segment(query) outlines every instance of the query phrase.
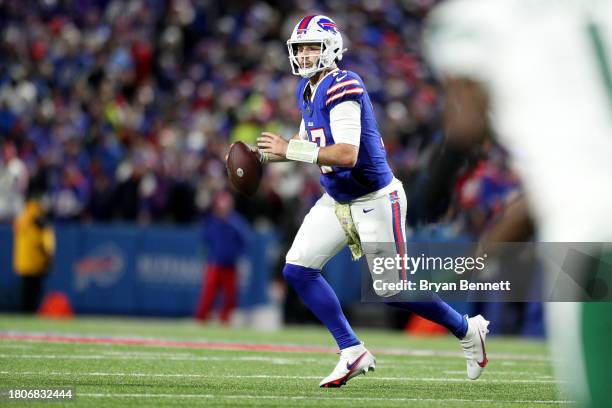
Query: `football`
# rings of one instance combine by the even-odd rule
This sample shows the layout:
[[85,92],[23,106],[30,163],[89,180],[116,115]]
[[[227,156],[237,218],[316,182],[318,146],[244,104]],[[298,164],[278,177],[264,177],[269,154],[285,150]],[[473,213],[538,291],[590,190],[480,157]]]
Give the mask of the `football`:
[[258,190],[262,175],[262,166],[256,154],[244,142],[237,142],[231,145],[226,162],[226,166],[230,183],[235,190],[248,196],[252,195]]

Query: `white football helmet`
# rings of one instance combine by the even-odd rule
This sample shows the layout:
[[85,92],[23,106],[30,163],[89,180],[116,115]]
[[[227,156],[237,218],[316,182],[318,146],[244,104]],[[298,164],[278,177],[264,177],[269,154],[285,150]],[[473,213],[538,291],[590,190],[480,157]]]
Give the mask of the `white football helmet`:
[[[290,63],[292,68],[292,73],[306,78],[310,78],[316,73],[332,66],[336,60],[341,60],[344,50],[342,37],[336,25],[328,16],[318,15],[314,16],[310,15],[303,18],[295,27],[290,38],[287,42]],[[320,45],[321,48],[318,60],[312,67],[306,68],[302,68],[298,62],[297,53],[297,44],[313,44]]]

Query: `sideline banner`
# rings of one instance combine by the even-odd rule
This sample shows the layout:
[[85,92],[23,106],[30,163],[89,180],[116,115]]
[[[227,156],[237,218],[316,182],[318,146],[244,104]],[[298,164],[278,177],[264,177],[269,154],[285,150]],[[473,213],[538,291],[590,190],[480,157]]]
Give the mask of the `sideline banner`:
[[[180,228],[168,227],[106,226],[100,225],[86,226],[76,225],[55,225],[57,248],[52,270],[46,283],[47,291],[60,290],[67,294],[76,312],[143,315],[179,316],[192,315],[202,283],[202,268],[206,259],[205,249],[201,243],[200,227]],[[267,290],[271,277],[273,246],[278,242],[274,233],[258,233],[246,255],[239,263],[240,288],[239,306],[245,309],[269,302]],[[12,232],[10,226],[4,224],[0,229],[0,310],[17,310],[19,303],[19,280],[12,270]]]

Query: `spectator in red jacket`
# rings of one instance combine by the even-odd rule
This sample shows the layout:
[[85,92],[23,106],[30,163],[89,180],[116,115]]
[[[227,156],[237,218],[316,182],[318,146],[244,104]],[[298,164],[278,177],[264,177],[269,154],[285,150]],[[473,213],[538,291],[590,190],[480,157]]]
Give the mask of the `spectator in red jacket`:
[[226,191],[221,191],[213,198],[212,213],[204,220],[202,237],[208,251],[207,264],[204,268],[203,284],[195,314],[197,320],[204,321],[208,318],[218,293],[223,292],[224,301],[220,314],[221,323],[227,324],[237,303],[237,273],[236,266],[238,259],[244,252],[248,243],[250,232],[250,228],[246,220],[234,210],[234,202],[232,196]]

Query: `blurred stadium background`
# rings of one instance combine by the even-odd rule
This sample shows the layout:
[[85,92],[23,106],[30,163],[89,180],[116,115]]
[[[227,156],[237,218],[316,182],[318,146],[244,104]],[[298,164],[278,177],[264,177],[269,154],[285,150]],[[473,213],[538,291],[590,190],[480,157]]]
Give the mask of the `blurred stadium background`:
[[[39,197],[52,222],[57,242],[54,260],[45,284],[46,292],[65,292],[76,313],[181,316],[194,315],[208,251],[201,232],[215,195],[228,188],[223,158],[231,142],[241,140],[252,144],[262,130],[275,131],[289,138],[296,130],[300,116],[293,100],[296,78],[290,74],[284,42],[296,20],[317,9],[336,18],[350,49],[341,64],[363,76],[376,109],[391,166],[406,187],[412,205],[418,205],[419,196],[410,194],[426,174],[426,162],[440,141],[440,92],[421,56],[420,33],[423,18],[435,2],[430,0],[282,2],[234,1],[22,1],[0,0],[0,214],[1,310],[16,311],[20,306],[19,278],[12,272],[12,221],[19,215],[29,194]],[[243,232],[249,244],[239,262],[239,306],[234,323],[278,327],[283,324],[315,321],[283,283],[280,274],[283,257],[303,217],[320,194],[317,167],[289,164],[269,166],[258,194],[251,199],[235,196],[235,208],[249,225]],[[441,224],[412,226],[412,240],[463,241],[475,238],[520,186],[506,164],[504,152],[492,145],[456,183],[451,205]],[[409,316],[394,314],[384,308],[359,304],[358,268],[343,251],[326,269],[326,274],[355,325],[403,328]],[[538,304],[455,305],[465,313],[486,312],[496,323],[493,330],[498,333],[542,335],[541,308]]]
[[[360,303],[360,272],[364,265],[351,262],[348,251],[340,252],[323,271],[338,295],[349,319],[378,356],[380,372],[329,395],[314,386],[336,358],[330,337],[281,278],[285,254],[306,212],[321,194],[317,167],[287,163],[267,166],[261,187],[254,197],[229,196],[224,157],[232,141],[253,143],[263,129],[289,137],[296,133],[300,117],[294,99],[296,78],[290,74],[285,43],[294,24],[305,14],[321,13],[332,16],[341,29],[349,51],[340,65],[362,75],[372,98],[391,167],[404,184],[409,198],[410,239],[415,241],[472,242],[521,189],[517,178],[509,169],[504,152],[491,142],[465,169],[435,224],[419,224],[413,212],[427,205],[417,191],[428,175],[427,162],[441,144],[441,91],[421,57],[420,34],[424,18],[435,0],[271,1],[151,0],[0,0],[0,340],[0,387],[76,387],[80,405],[103,406],[155,404],[192,406],[196,401],[218,406],[253,405],[380,406],[466,406],[567,405],[557,392],[543,332],[541,303],[464,303],[452,305],[465,314],[483,313],[492,321],[491,358],[495,363],[477,383],[465,381],[465,362],[456,343],[446,332],[384,305]],[[222,296],[212,317],[231,327],[195,323],[206,316],[203,297],[223,291],[210,286],[212,272],[206,265],[225,257],[237,262],[237,304],[223,306]],[[38,309],[39,315],[77,318],[56,320],[17,314]],[[232,214],[232,232],[219,219],[219,213]],[[37,285],[42,283],[44,297],[38,308]],[[439,337],[406,336],[402,331]]]

